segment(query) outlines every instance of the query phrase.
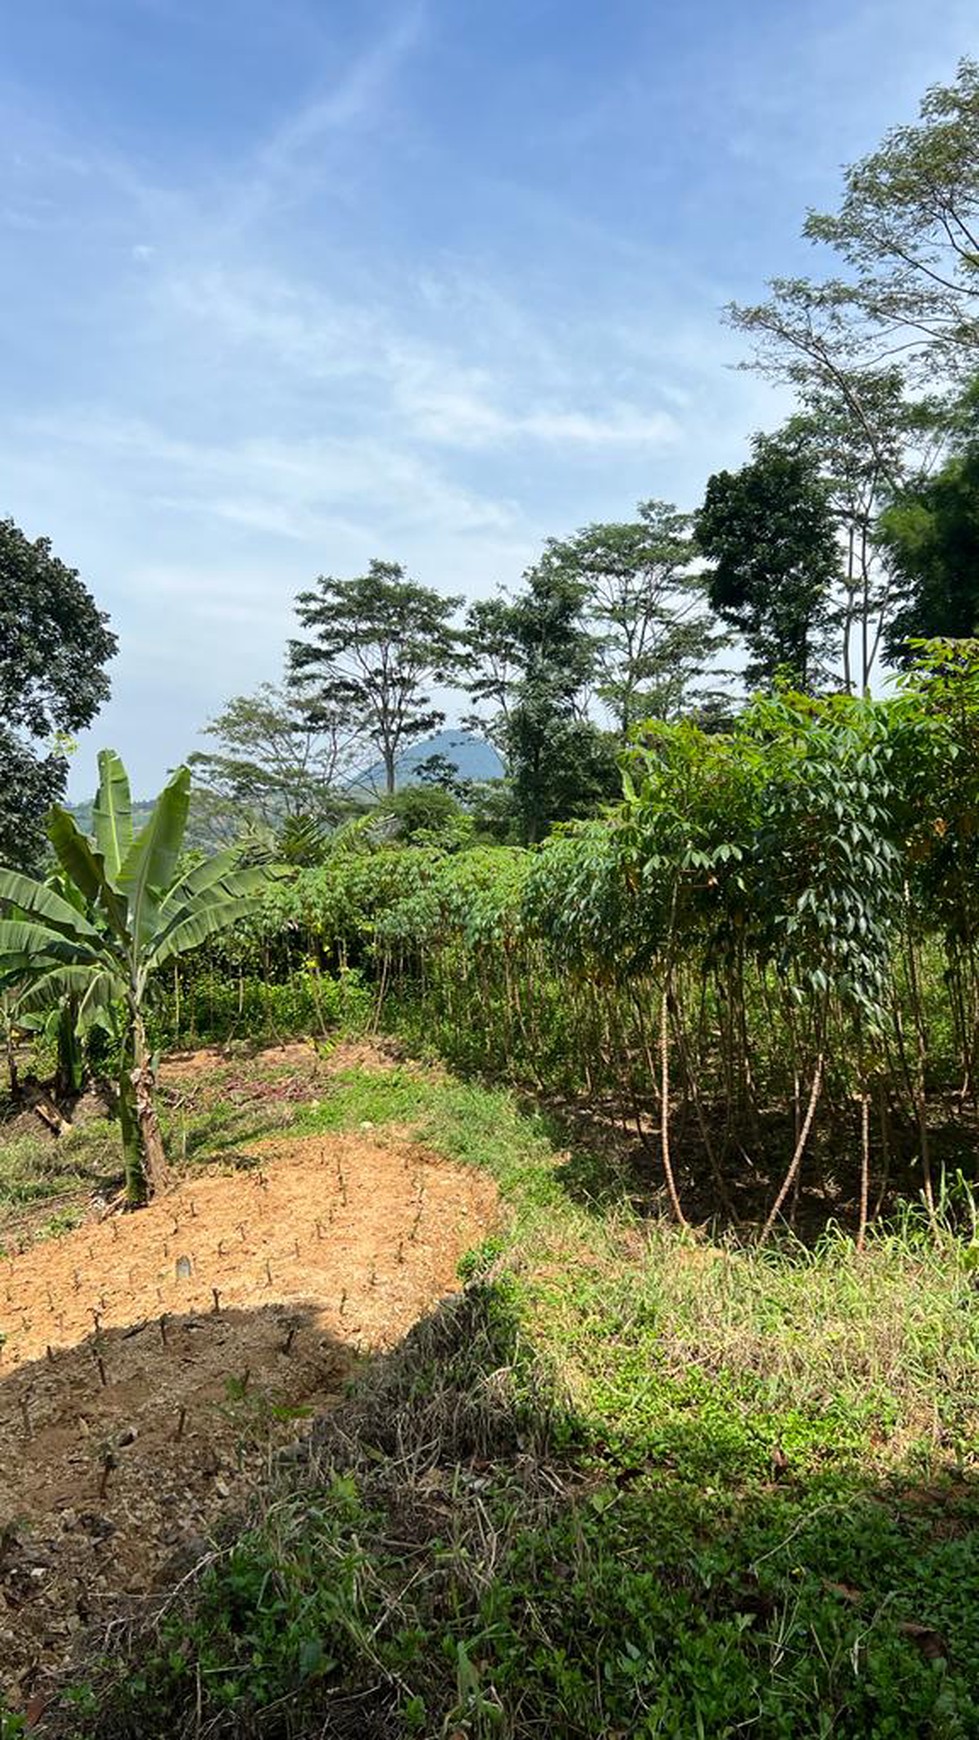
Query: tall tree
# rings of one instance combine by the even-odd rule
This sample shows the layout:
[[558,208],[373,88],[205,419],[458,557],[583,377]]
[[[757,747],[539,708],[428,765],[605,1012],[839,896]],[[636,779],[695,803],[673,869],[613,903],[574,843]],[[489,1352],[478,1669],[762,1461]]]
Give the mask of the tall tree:
[[898,491],[922,460],[913,418],[896,443],[892,394],[880,392],[881,382],[900,382],[906,394],[958,392],[979,364],[979,63],[963,58],[953,83],[929,87],[921,103],[918,122],[891,129],[877,149],[845,170],[843,197],[835,213],[810,213],[803,228],[806,238],[836,253],[839,273],[825,278],[774,278],[765,302],[729,307],[729,320],[753,339],[754,366],[801,389],[828,391],[840,401],[889,489]]
[[750,684],[769,685],[781,670],[804,692],[816,689],[826,675],[833,637],[831,595],[841,576],[841,553],[827,488],[808,457],[779,439],[760,435],[753,440],[753,459],[736,473],[723,471],[709,478],[704,504],[696,518],[696,540],[710,564],[708,594],[714,610],[743,636],[749,655],[745,676]]
[[[496,709],[483,727],[504,756],[517,829],[526,843],[535,843],[554,822],[585,814],[603,799],[618,795],[619,779],[613,742],[588,719],[588,705],[596,669],[596,644],[587,624],[589,586],[549,548],[539,562],[525,574],[525,588],[514,600],[493,600],[490,611],[475,605],[469,615],[469,693]],[[489,632],[484,659],[482,635],[488,624]]]
[[591,524],[567,540],[549,540],[547,558],[586,584],[595,629],[596,693],[610,711],[622,739],[644,717],[674,718],[696,701],[698,684],[724,639],[709,615],[703,577],[692,567],[697,553],[691,534],[692,518],[668,503],[650,499],[639,504],[635,521]]
[[960,61],[953,84],[930,86],[921,102],[919,122],[889,130],[879,148],[845,171],[845,193],[836,213],[810,213],[804,226],[806,238],[832,247],[848,269],[849,277],[832,285],[841,311],[865,328],[865,344],[911,344],[913,358],[931,374],[972,374],[979,362],[979,283],[975,274],[979,248],[979,63],[967,58]]
[[431,684],[451,681],[457,669],[460,637],[451,620],[463,600],[442,595],[409,579],[401,564],[372,560],[367,573],[346,581],[322,575],[313,589],[299,594],[296,613],[311,639],[290,641],[290,682],[308,703],[311,723],[340,722],[360,730],[382,760],[387,793],[395,790],[398,757],[405,748],[443,723],[445,716],[427,692]]
[[907,643],[915,639],[965,639],[979,636],[979,428],[975,428],[935,475],[920,478],[897,493],[880,517],[879,534],[889,553],[901,600],[886,633],[886,652],[895,665],[913,664],[916,652]]
[[110,690],[104,667],[116,652],[116,638],[78,574],[53,555],[49,539],[29,540],[9,518],[0,522],[0,861],[23,868],[35,866],[44,847],[42,818],[49,805],[64,793],[68,761],[57,740],[90,724]]
[[350,770],[358,743],[364,745],[357,722],[316,709],[287,688],[264,682],[254,694],[234,697],[203,729],[220,747],[215,751],[195,751],[186,757],[199,788],[192,797],[204,796],[211,825],[233,839],[258,822],[271,831],[304,817],[333,819],[347,807],[337,790],[338,781]]

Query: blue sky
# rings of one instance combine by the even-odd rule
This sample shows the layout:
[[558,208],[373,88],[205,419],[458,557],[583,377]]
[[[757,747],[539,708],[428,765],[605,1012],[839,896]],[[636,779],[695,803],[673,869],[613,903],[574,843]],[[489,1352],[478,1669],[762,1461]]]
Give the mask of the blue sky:
[[121,636],[110,703],[78,749],[71,787],[89,794],[96,746],[119,747],[140,793],[151,794],[227,698],[280,675],[295,593],[321,573],[359,573],[372,555],[402,561],[425,583],[474,596],[517,581],[547,535],[627,513],[650,494],[694,507],[712,470],[741,461],[752,430],[777,422],[785,406],[770,388],[733,368],[743,348],[718,318],[725,301],[757,298],[767,277],[817,266],[798,234],[806,207],[834,204],[842,165],[873,147],[888,126],[913,118],[923,89],[979,48],[975,0],[702,0],[265,0],[41,0],[5,9],[0,91],[0,477],[0,510],[79,569]]

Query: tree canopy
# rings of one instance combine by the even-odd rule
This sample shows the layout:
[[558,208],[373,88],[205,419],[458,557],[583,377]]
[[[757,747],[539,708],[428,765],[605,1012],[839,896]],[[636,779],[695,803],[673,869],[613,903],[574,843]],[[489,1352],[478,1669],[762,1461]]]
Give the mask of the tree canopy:
[[33,867],[44,845],[42,820],[47,807],[64,792],[68,763],[58,740],[90,724],[110,690],[104,667],[116,652],[116,637],[77,572],[53,555],[48,538],[30,541],[11,519],[0,521],[0,861],[21,867]]
[[698,544],[709,562],[708,597],[717,614],[742,634],[750,655],[746,672],[749,682],[769,685],[781,671],[803,690],[813,690],[825,676],[832,635],[831,595],[841,576],[841,552],[827,489],[808,455],[776,437],[756,436],[751,460],[737,472],[721,471],[709,479],[704,503],[695,521]]
[[431,684],[448,681],[456,669],[460,640],[450,621],[463,600],[442,595],[411,580],[400,564],[372,559],[366,574],[347,580],[323,576],[297,599],[297,614],[310,639],[290,641],[290,681],[308,703],[310,722],[359,729],[383,762],[386,790],[394,791],[399,752],[440,725],[446,716],[427,693]]

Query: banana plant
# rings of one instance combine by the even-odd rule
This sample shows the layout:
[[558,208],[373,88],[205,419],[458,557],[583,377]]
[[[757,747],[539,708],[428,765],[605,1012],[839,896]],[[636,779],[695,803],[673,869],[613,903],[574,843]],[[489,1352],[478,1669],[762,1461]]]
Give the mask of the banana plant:
[[134,837],[129,781],[119,755],[107,750],[99,755],[99,789],[93,812],[94,843],[84,835],[68,812],[56,805],[48,815],[47,832],[73,898],[13,870],[0,870],[0,984],[20,986],[15,1009],[25,1014],[75,1002],[81,1032],[100,1019],[118,1023],[120,1038],[119,1112],[126,1160],[127,1197],[135,1206],[165,1186],[168,1170],[154,1102],[155,1068],[146,1038],[145,1011],[148,986],[157,970],[249,914],[276,870],[269,866],[240,867],[236,848],[221,852],[182,876],[176,873],[188,815],[191,774],[182,766],[169,779],[142,831]]

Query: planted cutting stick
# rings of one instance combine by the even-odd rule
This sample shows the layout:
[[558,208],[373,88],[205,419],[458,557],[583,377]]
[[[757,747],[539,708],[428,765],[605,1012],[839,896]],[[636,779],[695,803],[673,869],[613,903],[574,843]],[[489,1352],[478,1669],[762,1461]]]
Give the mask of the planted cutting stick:
[[164,1346],[168,1345],[167,1328],[167,1314],[164,1312],[159,1319],[159,1330],[161,1341]]
[[100,1381],[101,1387],[107,1387],[107,1377],[103,1359],[101,1354],[96,1354],[96,1364]]
[[347,1301],[347,1292],[344,1288],[341,1293],[339,1312],[341,1317],[344,1315]]
[[294,1253],[297,1260],[300,1255],[300,1246],[298,1236],[295,1240]]
[[299,1326],[295,1322],[290,1325],[281,1351],[286,1355],[290,1354],[291,1347]]
[[99,1486],[99,1499],[105,1499],[110,1474],[116,1468],[116,1458],[111,1450],[105,1450],[102,1461],[102,1468]]
[[245,1242],[246,1238],[246,1232],[245,1223],[241,1222],[237,1224],[237,1230],[239,1231],[242,1241]]
[[321,1240],[324,1237],[322,1223],[318,1218],[315,1223],[317,1240]]
[[217,1247],[217,1255],[222,1258],[225,1254],[224,1241],[219,1239]]
[[175,1441],[179,1441],[182,1437],[186,1421],[187,1411],[185,1406],[181,1406],[179,1412],[177,1427],[174,1435]]
[[111,1223],[112,1234],[113,1240],[117,1240],[119,1235],[118,1232],[118,1224],[114,1218]]
[[195,1201],[191,1198],[190,1203],[190,1212],[191,1218],[196,1218],[196,1214],[197,1214]]
[[220,1302],[221,1294],[218,1288],[212,1286],[213,1312],[216,1314],[220,1312]]
[[73,1272],[73,1281],[74,1291],[79,1291],[81,1286],[79,1272],[76,1268]]
[[94,1333],[98,1338],[101,1328],[101,1311],[93,1308],[91,1312],[94,1326]]
[[49,1363],[54,1364],[54,1353],[49,1343],[46,1347],[46,1356]]
[[269,1259],[266,1259],[265,1266],[267,1284],[270,1288],[273,1284],[272,1276]]

